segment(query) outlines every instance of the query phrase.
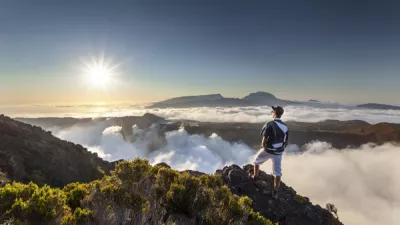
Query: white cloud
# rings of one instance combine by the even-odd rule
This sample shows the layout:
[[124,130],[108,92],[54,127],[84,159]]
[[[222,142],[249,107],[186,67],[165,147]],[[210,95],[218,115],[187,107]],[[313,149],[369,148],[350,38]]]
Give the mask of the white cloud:
[[198,135],[190,135],[183,129],[177,131],[173,131],[166,134],[166,142],[164,146],[157,150],[151,153],[148,157],[153,164],[155,163],[164,162],[179,170],[189,169],[208,173],[212,173],[226,165],[229,165],[235,163],[241,165],[245,164],[254,153],[252,149],[245,145],[236,143],[230,143],[224,140],[216,134],[212,134],[210,137],[206,137]]
[[[261,123],[271,119],[270,113],[271,109],[267,106],[259,107],[240,107],[230,108],[214,107],[210,108],[206,107],[199,108],[159,109],[146,109],[138,107],[122,106],[115,106],[109,107],[105,106],[97,107],[74,107],[62,108],[63,112],[58,108],[47,108],[43,106],[42,112],[37,108],[32,109],[32,107],[24,110],[24,108],[14,109],[10,109],[6,108],[2,110],[5,114],[15,117],[47,117],[51,116],[62,117],[68,116],[75,117],[115,117],[133,115],[140,116],[146,113],[152,113],[167,119],[180,119],[195,120],[207,122],[244,122]],[[400,123],[400,110],[375,110],[365,109],[347,106],[331,105],[318,104],[314,105],[293,105],[285,107],[285,113],[283,119],[287,121],[291,120],[307,122],[315,122],[328,119],[345,120],[363,120],[370,123],[387,122]]]
[[112,161],[122,159],[132,159],[136,157],[146,158],[153,164],[164,162],[179,170],[190,169],[209,173],[213,173],[218,169],[226,165],[235,164],[243,164],[247,163],[251,155],[254,154],[253,150],[244,144],[234,143],[230,143],[224,140],[215,133],[208,137],[200,135],[190,135],[183,129],[166,133],[165,138],[159,135],[157,126],[153,125],[149,129],[141,130],[137,126],[133,126],[132,143],[125,141],[121,133],[121,127],[117,126],[107,126],[107,122],[98,122],[96,123],[87,124],[85,128],[78,125],[62,130],[52,129],[53,134],[60,138],[75,142],[87,147],[89,151],[98,153],[99,157]]
[[85,147],[89,150],[88,151],[95,153],[97,153],[99,157],[100,157],[106,160],[110,160],[112,156],[110,155],[112,154],[108,154],[104,153],[103,149],[99,146],[83,146]]
[[[329,107],[321,105],[319,107],[315,107],[303,105],[294,105],[285,107],[285,111],[283,119],[287,121],[290,120],[308,122],[316,122],[329,119],[344,120],[363,120],[370,123],[389,122],[400,123],[400,110],[375,110],[363,109],[352,107],[343,107],[339,108],[335,107]],[[169,109],[149,110],[149,112],[168,119],[184,119],[208,122],[242,122],[261,123],[271,119],[270,108],[265,106],[266,107],[248,107],[226,108],[195,108],[173,109]]]

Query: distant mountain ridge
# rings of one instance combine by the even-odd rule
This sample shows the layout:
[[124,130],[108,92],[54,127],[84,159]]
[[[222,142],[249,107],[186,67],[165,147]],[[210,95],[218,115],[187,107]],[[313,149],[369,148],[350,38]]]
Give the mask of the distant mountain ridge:
[[385,104],[372,103],[369,103],[365,104],[357,105],[356,107],[362,108],[377,109],[381,109],[386,110],[390,109],[395,110],[400,110],[400,106],[389,105]]
[[189,96],[175,97],[161,102],[167,104],[176,104],[183,103],[191,101],[208,101],[219,100],[225,98],[220,94],[210,94],[208,95]]
[[164,101],[156,102],[146,108],[175,108],[198,107],[229,107],[250,106],[273,105],[281,105],[296,104],[297,102],[286,100],[276,98],[273,94],[266,92],[259,91],[259,92],[249,94],[243,98],[226,98],[219,94],[202,95],[194,96],[185,96],[168,99]]

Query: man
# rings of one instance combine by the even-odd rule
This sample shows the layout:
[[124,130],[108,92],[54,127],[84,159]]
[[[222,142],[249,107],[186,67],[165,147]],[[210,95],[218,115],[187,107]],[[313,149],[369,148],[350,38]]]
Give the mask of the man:
[[288,139],[289,135],[288,128],[285,123],[282,122],[281,117],[284,112],[283,108],[279,106],[273,107],[271,112],[274,120],[269,122],[265,124],[261,131],[262,139],[261,146],[261,150],[258,152],[254,161],[254,174],[250,175],[254,178],[258,177],[259,170],[259,166],[266,161],[270,159],[272,160],[273,173],[275,177],[274,182],[274,190],[271,196],[276,199],[278,198],[278,192],[280,184],[282,173],[281,168],[282,154],[284,150],[288,143]]

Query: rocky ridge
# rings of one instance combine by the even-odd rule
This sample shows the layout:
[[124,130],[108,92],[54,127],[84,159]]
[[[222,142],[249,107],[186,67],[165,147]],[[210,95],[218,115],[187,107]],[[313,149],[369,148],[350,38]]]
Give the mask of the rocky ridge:
[[253,200],[252,208],[263,216],[274,222],[278,222],[281,225],[338,225],[343,223],[339,221],[327,210],[318,205],[313,205],[308,198],[297,194],[295,190],[282,182],[280,187],[278,200],[274,200],[271,196],[273,189],[274,178],[261,170],[259,176],[256,180],[251,179],[247,174],[253,172],[253,165],[247,165],[242,168],[236,165],[232,165],[217,171],[217,174],[221,174],[224,184],[226,184],[234,194],[241,196],[247,196]]

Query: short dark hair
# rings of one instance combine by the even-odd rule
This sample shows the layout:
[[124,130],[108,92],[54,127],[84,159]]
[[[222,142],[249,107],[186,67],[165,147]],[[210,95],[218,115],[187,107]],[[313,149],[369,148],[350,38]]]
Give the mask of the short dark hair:
[[283,115],[284,111],[284,109],[280,106],[272,106],[272,108],[278,118],[279,118]]

